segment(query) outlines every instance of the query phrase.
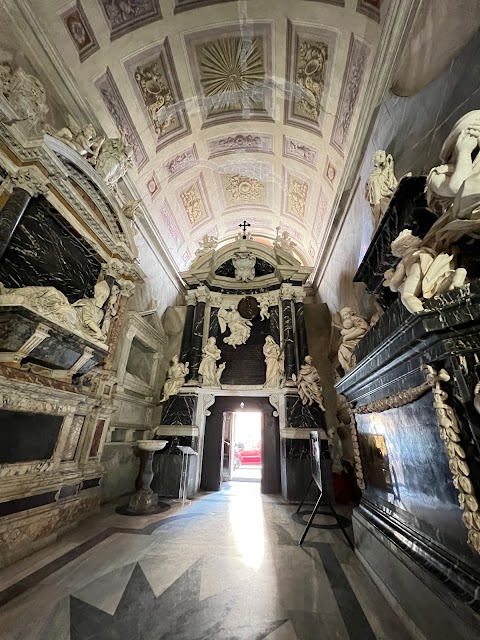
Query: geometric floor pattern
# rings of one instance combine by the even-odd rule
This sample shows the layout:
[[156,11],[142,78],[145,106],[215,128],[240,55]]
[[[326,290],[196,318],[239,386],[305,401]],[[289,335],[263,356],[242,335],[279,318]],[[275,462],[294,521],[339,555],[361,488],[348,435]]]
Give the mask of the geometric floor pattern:
[[261,496],[258,483],[232,483],[218,493],[206,494],[184,507],[175,506],[165,514],[138,518],[130,518],[113,513],[113,506],[106,506],[100,514],[52,545],[0,572],[0,591],[7,595],[0,610],[0,640],[409,640],[409,635],[348,546],[339,529],[332,529],[332,517],[318,515],[302,547],[297,543],[305,525],[294,516],[295,509],[274,496]]

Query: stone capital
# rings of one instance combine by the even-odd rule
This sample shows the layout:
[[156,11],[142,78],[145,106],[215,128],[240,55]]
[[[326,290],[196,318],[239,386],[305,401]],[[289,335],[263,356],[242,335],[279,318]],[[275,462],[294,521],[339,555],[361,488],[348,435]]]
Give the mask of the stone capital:
[[206,286],[201,286],[196,289],[195,290],[195,294],[197,301],[198,302],[202,303],[206,303],[209,296],[209,291]]
[[195,291],[193,290],[188,290],[185,295],[186,304],[189,305],[195,306],[196,302],[196,298]]
[[306,295],[303,289],[303,287],[299,287],[294,289],[293,294],[293,298],[295,302],[299,302],[303,303],[304,299],[305,299]]
[[49,190],[48,185],[48,178],[36,167],[32,166],[30,167],[22,168],[17,171],[17,173],[11,176],[11,180],[13,187],[22,189],[28,192],[32,198],[41,195],[47,195]]
[[287,284],[283,284],[281,287],[280,292],[280,296],[282,301],[291,300],[294,294],[294,289],[293,285]]

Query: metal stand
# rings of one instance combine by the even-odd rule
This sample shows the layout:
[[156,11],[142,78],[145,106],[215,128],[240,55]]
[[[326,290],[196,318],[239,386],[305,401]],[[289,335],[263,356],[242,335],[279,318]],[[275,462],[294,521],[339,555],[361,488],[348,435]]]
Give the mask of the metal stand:
[[180,479],[179,492],[179,498],[173,501],[173,502],[182,504],[183,507],[186,504],[191,504],[191,500],[187,499],[187,486],[188,480],[189,462],[190,456],[194,455],[196,456],[199,454],[189,446],[176,446],[182,453],[182,462]]
[[[320,489],[320,493],[319,497],[310,516],[309,520],[305,528],[298,545],[301,546],[310,528],[319,507],[324,492]],[[352,542],[340,520],[338,515],[332,504],[327,505],[330,509],[348,543],[352,550],[354,550],[354,546]],[[298,507],[296,512],[298,515],[302,507],[314,480],[313,475],[303,497],[301,502]]]

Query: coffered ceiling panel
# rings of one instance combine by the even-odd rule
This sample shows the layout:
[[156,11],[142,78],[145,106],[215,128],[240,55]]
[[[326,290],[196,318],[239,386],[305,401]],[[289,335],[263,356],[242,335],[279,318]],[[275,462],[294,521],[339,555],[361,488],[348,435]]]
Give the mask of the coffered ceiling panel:
[[90,109],[90,116],[110,137],[124,136],[133,149],[133,165],[129,173],[129,187],[157,228],[156,236],[179,271],[188,267],[204,234],[217,235],[222,243],[236,236],[241,221],[248,220],[252,234],[265,243],[273,242],[277,227],[289,232],[306,264],[315,262],[341,182],[388,8],[388,0],[221,0],[73,0],[8,0],[9,4],[29,5],[30,27],[69,86],[74,85]]

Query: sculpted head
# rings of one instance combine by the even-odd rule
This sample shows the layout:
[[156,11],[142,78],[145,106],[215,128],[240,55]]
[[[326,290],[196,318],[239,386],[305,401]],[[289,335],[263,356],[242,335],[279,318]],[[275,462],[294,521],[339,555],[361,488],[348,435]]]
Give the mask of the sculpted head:
[[375,167],[381,166],[381,165],[385,164],[386,160],[386,152],[383,150],[379,150],[377,151],[376,151],[373,157],[372,161]]
[[356,315],[355,311],[351,308],[349,307],[345,307],[340,310],[340,316],[342,320],[350,319],[351,317]]
[[96,306],[100,308],[104,305],[110,294],[110,289],[106,281],[101,281],[96,284],[94,288],[94,297]]
[[172,359],[172,363],[175,365],[178,364],[179,361],[179,357],[176,355],[174,355]]
[[466,131],[472,124],[480,124],[480,110],[473,110],[464,115],[455,124],[443,145],[440,154],[440,158],[443,163],[448,163],[454,161],[455,151],[455,145],[459,136],[462,131]]
[[421,247],[422,241],[419,237],[412,235],[412,231],[408,229],[404,229],[398,236],[391,244],[391,252],[393,256],[402,258],[408,250],[415,249]]
[[305,356],[305,364],[310,365],[312,365],[313,361],[313,357],[309,355]]

